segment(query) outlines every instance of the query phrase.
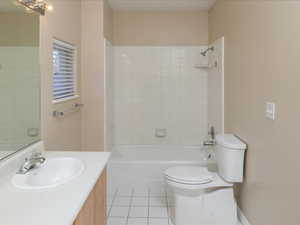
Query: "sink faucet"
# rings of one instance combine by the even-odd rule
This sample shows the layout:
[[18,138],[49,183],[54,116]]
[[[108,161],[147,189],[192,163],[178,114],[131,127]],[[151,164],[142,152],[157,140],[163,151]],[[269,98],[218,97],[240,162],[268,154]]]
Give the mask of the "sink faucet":
[[208,133],[209,137],[210,135],[210,140],[207,140],[203,142],[203,145],[206,146],[214,146],[216,144],[215,137],[215,130],[213,126],[211,126],[210,131]]
[[17,173],[18,174],[25,174],[34,169],[38,167],[44,163],[46,159],[45,158],[44,156],[43,158],[41,153],[33,153],[28,160],[28,158],[26,158],[24,163],[20,168]]

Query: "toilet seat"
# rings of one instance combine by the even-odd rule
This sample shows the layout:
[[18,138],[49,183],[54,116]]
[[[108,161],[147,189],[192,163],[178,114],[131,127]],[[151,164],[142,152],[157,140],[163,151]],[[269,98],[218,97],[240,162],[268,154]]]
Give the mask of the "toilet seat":
[[194,166],[182,166],[178,167],[172,167],[168,169],[164,172],[165,178],[169,180],[177,183],[194,185],[203,184],[209,183],[213,181],[215,177],[215,173],[209,172],[206,167]]

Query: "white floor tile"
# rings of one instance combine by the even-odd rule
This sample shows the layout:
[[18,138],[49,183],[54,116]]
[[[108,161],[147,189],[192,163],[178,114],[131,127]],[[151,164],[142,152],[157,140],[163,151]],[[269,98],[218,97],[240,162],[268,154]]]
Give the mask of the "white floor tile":
[[135,187],[134,190],[133,196],[138,197],[148,197],[149,191],[147,187]]
[[166,192],[164,188],[150,188],[149,193],[151,194],[149,195],[155,197],[166,196]]
[[166,197],[150,197],[150,206],[161,206],[165,207],[166,205]]
[[107,196],[107,206],[108,206],[112,205],[113,197],[111,196]]
[[127,218],[109,218],[108,221],[108,223],[106,224],[111,225],[126,225],[127,220],[125,219]]
[[127,225],[147,225],[147,218],[129,218],[128,221]]
[[131,207],[130,212],[130,217],[137,218],[147,218],[148,216],[148,207]]
[[113,206],[111,209],[110,213],[110,217],[127,217],[129,212],[129,206],[125,207]]
[[149,218],[149,225],[169,225],[168,220],[167,218]]
[[116,188],[108,188],[107,193],[107,195],[112,197],[116,194],[117,190]]
[[118,189],[117,196],[128,197],[132,196],[133,190],[133,188],[129,187],[121,187]]
[[114,202],[113,200],[113,205],[116,206],[129,206],[131,202],[131,197],[117,197],[119,196],[115,197]]
[[170,225],[174,225],[171,219],[169,217],[169,222],[168,220],[169,224]]
[[168,216],[167,212],[167,208],[165,207],[150,207],[149,212],[149,217],[156,218],[167,218]]
[[168,206],[174,206],[175,204],[175,199],[172,197],[167,197],[167,200]]
[[148,206],[148,201],[150,200],[146,197],[133,197],[132,200],[132,206]]

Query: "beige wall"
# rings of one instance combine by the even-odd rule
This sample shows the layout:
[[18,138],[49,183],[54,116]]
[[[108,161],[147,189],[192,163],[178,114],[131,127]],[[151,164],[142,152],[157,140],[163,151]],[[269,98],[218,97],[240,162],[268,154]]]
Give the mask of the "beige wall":
[[113,19],[114,21],[114,44],[117,45],[208,45],[208,13],[204,11],[173,12],[153,12],[125,11],[115,11]]
[[103,0],[103,29],[104,37],[112,43],[113,41],[113,11],[109,4],[107,0]]
[[81,21],[83,25],[81,38],[82,48],[82,53],[81,57],[82,61],[82,96],[84,104],[82,118],[82,139],[83,149],[90,151],[104,151],[104,138],[105,102],[105,89],[104,66],[104,45],[105,47],[103,31],[103,1],[82,1],[82,17]]
[[[300,69],[299,65],[300,53],[300,31],[299,27],[300,15],[300,2],[294,1],[227,1],[219,0],[209,14],[210,42],[225,35],[225,103],[226,131],[235,133],[249,144],[246,160],[246,175],[244,184],[240,188],[239,204],[252,225],[298,225],[300,220],[299,207],[300,197],[299,193],[300,185],[299,175],[300,167],[299,160],[300,154],[298,141],[299,129],[300,102],[298,101],[300,78]],[[264,113],[266,100],[276,102],[277,117],[275,121],[266,119]]]
[[[52,104],[52,41],[54,37],[70,43],[76,45],[77,49],[77,53],[80,57],[81,44],[81,6],[80,1],[68,1],[62,2],[54,1],[52,2],[54,9],[52,12],[47,12],[45,17],[40,17],[40,22],[41,44],[40,42],[41,56],[42,92],[42,122],[43,138],[47,150],[71,150],[73,151],[81,149],[81,112],[73,113],[61,119],[57,119],[52,116],[53,110],[68,110],[76,102],[80,102],[80,99],[59,104]],[[80,90],[81,65],[80,58],[77,56],[77,72],[78,90]]]
[[[42,88],[43,92],[42,103],[43,137],[47,150],[65,150],[104,151],[104,113],[105,109],[104,60],[104,34],[108,39],[112,39],[112,12],[105,1],[105,8],[102,0],[98,0],[82,1],[78,0],[64,2],[56,1],[51,2],[54,8],[53,12],[48,12],[45,17],[41,17],[41,61],[43,84]],[[78,49],[77,58],[78,93],[81,98],[59,104],[52,104],[52,62],[51,64],[52,40],[53,37],[76,45]],[[52,114],[53,110],[68,110],[73,104],[81,101],[84,105],[81,111],[70,114],[60,119],[53,118]],[[104,27],[104,12],[107,19]]]
[[[6,35],[0,35],[0,46],[39,46],[39,17],[35,14],[30,14],[22,12],[0,12],[0,32]],[[5,20],[5,23],[1,22]]]

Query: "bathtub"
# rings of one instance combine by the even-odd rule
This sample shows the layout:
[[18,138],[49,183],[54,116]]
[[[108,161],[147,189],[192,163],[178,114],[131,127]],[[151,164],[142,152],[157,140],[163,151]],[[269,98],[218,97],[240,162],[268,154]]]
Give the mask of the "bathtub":
[[213,153],[213,149],[196,146],[184,146],[180,147],[176,146],[118,146],[113,149],[111,159],[108,164],[107,170],[108,176],[108,194],[112,195],[117,190],[121,190],[126,195],[135,190],[136,192],[146,190],[151,190],[156,192],[164,189],[164,180],[163,173],[168,167],[187,165],[209,166],[215,164],[214,158],[208,159],[208,155]]

